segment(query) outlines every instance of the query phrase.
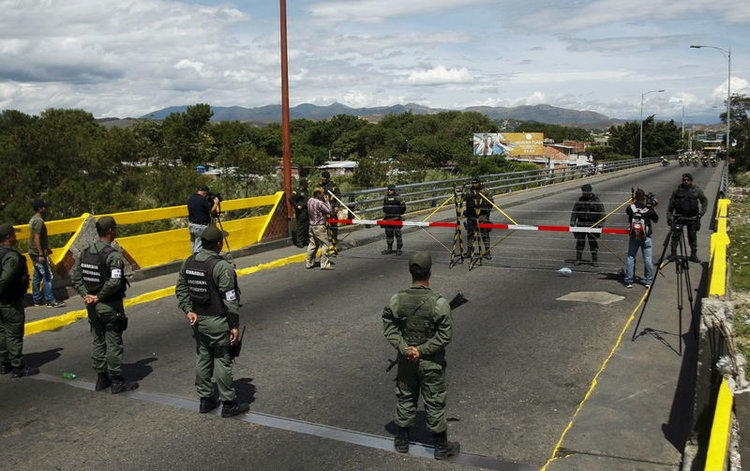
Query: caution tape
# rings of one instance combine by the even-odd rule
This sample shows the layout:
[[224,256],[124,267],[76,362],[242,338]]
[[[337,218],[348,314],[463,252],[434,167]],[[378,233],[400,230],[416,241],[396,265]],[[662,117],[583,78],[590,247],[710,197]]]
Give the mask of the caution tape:
[[[485,229],[519,230],[534,231],[542,231],[603,234],[619,234],[626,235],[630,232],[626,229],[608,228],[565,226],[539,225],[505,224],[483,223],[479,223],[477,227]],[[438,221],[434,222],[420,221],[378,220],[350,219],[328,219],[330,223],[358,225],[369,225],[402,227],[406,226],[427,227],[442,227],[453,228],[457,227],[457,222]]]

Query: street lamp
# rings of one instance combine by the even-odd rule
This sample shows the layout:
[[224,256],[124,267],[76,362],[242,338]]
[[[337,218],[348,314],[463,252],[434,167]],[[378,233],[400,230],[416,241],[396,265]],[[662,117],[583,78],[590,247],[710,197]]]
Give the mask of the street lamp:
[[643,111],[644,97],[651,93],[656,93],[665,92],[664,88],[659,90],[653,90],[641,93],[640,117],[639,136],[639,159],[642,159],[643,145]]
[[692,45],[689,47],[697,49],[702,48],[709,48],[718,50],[725,54],[726,54],[728,64],[727,87],[726,117],[726,148],[727,158],[728,158],[730,143],[730,122],[731,124],[730,116],[731,94],[731,48],[725,49],[720,47],[705,45]]

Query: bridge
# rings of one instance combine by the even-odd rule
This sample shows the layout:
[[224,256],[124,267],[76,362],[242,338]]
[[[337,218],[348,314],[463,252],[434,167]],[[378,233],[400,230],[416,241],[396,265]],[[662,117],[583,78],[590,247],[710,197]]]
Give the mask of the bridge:
[[[627,237],[617,233],[603,233],[598,266],[574,265],[573,235],[557,231],[492,230],[493,258],[470,270],[466,263],[449,268],[452,228],[405,227],[403,256],[382,256],[382,227],[363,228],[343,234],[342,249],[334,271],[304,270],[302,249],[279,244],[236,258],[242,297],[241,324],[248,326],[243,352],[233,372],[240,399],[251,402],[251,413],[234,421],[198,414],[194,383],[194,345],[190,330],[171,293],[177,276],[171,273],[134,282],[126,308],[131,324],[125,335],[125,375],[141,382],[140,390],[116,396],[93,392],[88,325],[86,320],[27,336],[24,349],[29,363],[42,369],[42,375],[21,380],[0,379],[0,393],[4,403],[0,457],[11,469],[72,468],[160,469],[187,462],[189,468],[326,469],[462,469],[466,467],[513,470],[634,469],[657,470],[678,469],[690,433],[697,347],[690,320],[699,311],[709,275],[707,263],[689,264],[695,306],[682,311],[684,330],[678,330],[677,275],[671,263],[663,268],[648,297],[643,285],[627,290],[617,279],[627,250]],[[384,372],[393,351],[382,336],[381,311],[392,293],[409,285],[408,256],[417,249],[431,252],[434,261],[431,287],[448,297],[460,290],[470,302],[455,313],[454,340],[447,352],[449,438],[462,442],[462,454],[452,462],[439,464],[430,459],[429,436],[421,420],[408,457],[392,451],[394,374]],[[681,167],[648,166],[587,178],[611,215],[605,226],[625,228],[624,206],[634,186],[656,193],[663,215],[670,193],[680,181]],[[522,225],[565,226],[580,192],[578,180],[496,196],[495,204]],[[721,177],[721,168],[690,169],[713,205]],[[668,229],[664,220],[654,227],[655,259],[661,254]],[[699,235],[699,256],[709,257],[709,214]],[[46,322],[51,310],[29,308],[29,322]],[[435,215],[435,220],[456,220],[451,208]],[[69,311],[82,310],[82,302],[75,298],[68,300]],[[630,338],[637,318],[642,320],[634,342]],[[78,375],[73,381],[59,378],[65,371]],[[568,277],[557,272],[566,265],[573,271]],[[686,342],[682,354],[676,353],[680,337]],[[493,223],[503,219],[493,210]]]

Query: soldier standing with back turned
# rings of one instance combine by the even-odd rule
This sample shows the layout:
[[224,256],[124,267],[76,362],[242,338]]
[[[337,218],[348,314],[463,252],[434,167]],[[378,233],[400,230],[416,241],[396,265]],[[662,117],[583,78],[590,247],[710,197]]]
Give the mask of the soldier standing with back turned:
[[434,436],[434,458],[441,460],[459,453],[460,443],[447,441],[447,423],[445,415],[446,392],[445,377],[445,349],[451,340],[452,332],[452,317],[449,302],[429,288],[432,260],[427,252],[417,252],[409,259],[409,270],[412,276],[412,286],[392,296],[382,315],[385,337],[398,353],[398,363],[396,394],[397,402],[394,422],[399,428],[393,444],[397,452],[408,453],[410,428],[414,425],[420,392],[425,405],[427,426]]
[[112,394],[138,389],[138,383],[126,381],[122,375],[123,343],[122,334],[127,328],[128,321],[125,315],[123,302],[127,286],[124,276],[124,260],[122,254],[111,246],[116,237],[117,223],[111,216],[105,216],[96,221],[96,229],[99,239],[81,252],[74,265],[72,272],[72,280],[75,290],[84,300],[88,314],[92,337],[92,352],[93,368],[97,373],[96,392],[109,388]]
[[[199,413],[207,413],[223,404],[221,417],[230,417],[249,411],[249,403],[237,403],[232,376],[232,360],[229,347],[239,342],[239,320],[240,294],[237,284],[236,274],[231,264],[220,255],[226,233],[213,226],[208,226],[202,234],[202,249],[185,260],[180,270],[176,287],[176,294],[180,308],[186,315],[188,323],[193,327],[196,344],[196,376],[195,383],[200,402]],[[214,394],[212,376],[216,377],[219,395],[218,400]]]
[[[593,192],[591,184],[585,184],[581,186],[582,193],[572,209],[569,226],[574,227],[601,227],[604,221],[606,215],[604,206],[599,199]],[[576,256],[575,264],[579,266],[582,262],[582,253],[588,240],[593,266],[598,266],[598,239],[601,235],[596,233],[574,232]]]

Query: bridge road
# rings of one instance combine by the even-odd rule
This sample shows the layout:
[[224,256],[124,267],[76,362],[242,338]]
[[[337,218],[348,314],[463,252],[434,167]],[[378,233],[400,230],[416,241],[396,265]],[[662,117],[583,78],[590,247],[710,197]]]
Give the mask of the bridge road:
[[[545,464],[643,294],[641,285],[629,290],[613,279],[622,262],[602,248],[599,268],[579,266],[569,278],[554,272],[573,258],[573,236],[567,233],[516,231],[493,250],[494,258],[469,272],[465,263],[448,270],[448,253],[422,230],[405,231],[405,254],[400,257],[381,257],[382,241],[342,251],[335,271],[306,270],[298,263],[240,278],[243,299],[242,322],[248,325],[245,346],[234,372],[240,398],[252,401],[250,411],[386,437],[394,406],[393,373],[383,372],[393,352],[382,337],[380,314],[390,295],[409,284],[407,257],[414,250],[429,250],[434,257],[432,288],[448,297],[461,290],[470,302],[455,312],[455,338],[448,350],[449,436],[462,442],[462,450],[497,458],[486,466],[501,469],[530,469],[505,465],[512,461],[535,469]],[[160,469],[180,462],[196,468],[213,467],[211,451],[219,453],[217,460],[232,469],[251,462],[261,469],[386,469],[401,465],[420,470],[457,466],[298,433],[205,416],[191,411],[29,379],[16,381],[0,378],[7,425],[0,427],[0,458],[10,459],[16,469],[49,468],[88,468],[115,462],[119,469]],[[143,394],[195,401],[193,343],[190,330],[172,297],[130,307],[130,329],[125,333],[127,374],[140,380]],[[90,368],[88,328],[86,321],[26,338],[25,350],[50,376],[73,370],[82,382],[95,380]],[[625,201],[632,186],[641,186],[659,196],[661,215],[684,167],[650,168],[593,183],[608,211]],[[517,223],[567,225],[573,203],[580,193],[577,183],[567,190],[543,189],[544,197],[521,197],[506,208],[500,196],[495,200]],[[657,469],[671,469],[679,463],[680,436],[662,437],[661,443],[645,444],[641,450],[616,450],[618,458],[627,465],[650,463]],[[581,291],[602,291],[625,297],[610,304],[558,301],[560,296]],[[587,457],[608,454],[575,434],[575,423],[562,446]],[[689,169],[712,203],[720,171],[701,167]],[[665,278],[657,282],[651,305],[667,302],[674,296],[674,274],[665,269]],[[649,308],[643,322],[675,332],[674,314]],[[616,434],[617,424],[628,422],[611,411],[609,416],[594,417],[600,435]],[[626,236],[606,235],[601,239],[624,259]],[[665,220],[656,226],[654,257],[658,257],[667,230]],[[669,348],[656,339],[644,337],[631,344],[661,351]],[[663,383],[677,383],[681,358],[676,358]],[[450,247],[452,230],[430,229],[431,234]],[[708,217],[699,239],[699,255],[707,255]],[[624,206],[608,221],[607,226],[625,226]],[[415,439],[429,443],[429,435],[421,423]],[[697,289],[701,270],[694,264],[693,287]],[[493,243],[508,232],[493,230]],[[663,413],[674,414],[679,397]],[[117,449],[106,448],[108,439],[117,442]],[[571,444],[596,449],[571,449]]]

